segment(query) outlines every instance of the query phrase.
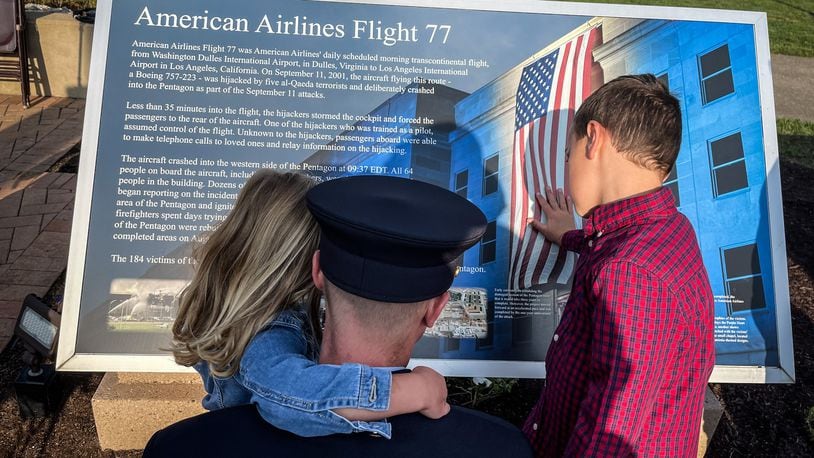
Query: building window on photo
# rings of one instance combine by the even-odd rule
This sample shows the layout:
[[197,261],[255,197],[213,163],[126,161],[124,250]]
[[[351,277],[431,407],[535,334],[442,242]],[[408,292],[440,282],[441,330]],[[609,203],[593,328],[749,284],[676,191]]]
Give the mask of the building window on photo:
[[533,338],[533,324],[532,315],[525,315],[523,316],[515,317],[511,320],[512,324],[512,340],[513,344],[531,343]]
[[475,338],[475,346],[476,350],[489,350],[493,348],[494,338],[494,313],[493,308],[494,303],[490,302],[487,308],[487,335],[482,338]]
[[749,187],[747,176],[742,137],[740,131],[727,136],[710,142],[709,146],[711,159],[713,188],[715,197],[717,197]]
[[428,155],[413,154],[413,161],[415,167],[438,172],[444,171],[444,164],[436,158]]
[[498,188],[499,162],[499,157],[497,154],[484,160],[483,181],[483,191],[482,195],[486,196],[491,194],[497,192]]
[[680,201],[679,186],[677,172],[677,164],[674,164],[669,175],[667,177],[663,183],[663,186],[669,188],[673,194],[674,200],[676,207],[680,207]]
[[727,297],[726,302],[729,313],[759,310],[767,308],[757,245],[753,243],[747,245],[731,248],[722,249],[722,256],[725,284]]
[[452,338],[449,337],[445,338],[445,351],[449,352],[452,351],[459,351],[460,349],[460,340],[456,338]]
[[496,260],[496,221],[492,221],[487,224],[486,230],[481,240],[480,247],[480,264],[482,265]]
[[455,174],[455,181],[454,192],[459,195],[465,198],[468,198],[468,170],[464,170]]
[[728,46],[726,44],[698,57],[701,80],[701,90],[704,104],[707,104],[734,92],[734,83]]

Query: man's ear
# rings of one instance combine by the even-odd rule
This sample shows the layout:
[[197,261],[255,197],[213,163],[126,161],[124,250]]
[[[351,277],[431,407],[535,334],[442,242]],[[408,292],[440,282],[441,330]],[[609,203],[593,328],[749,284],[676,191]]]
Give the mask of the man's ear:
[[423,318],[423,323],[426,327],[431,328],[438,318],[449,300],[449,292],[445,292],[444,294],[430,300],[430,303],[426,310],[425,314]]
[[314,284],[317,289],[324,292],[324,285],[325,279],[320,267],[320,251],[316,250],[312,257],[312,267],[311,272],[312,276],[312,280]]

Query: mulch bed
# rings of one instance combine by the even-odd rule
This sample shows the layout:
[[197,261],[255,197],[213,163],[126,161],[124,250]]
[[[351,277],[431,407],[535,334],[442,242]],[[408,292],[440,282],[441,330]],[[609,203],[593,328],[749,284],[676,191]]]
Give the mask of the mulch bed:
[[713,390],[725,408],[724,415],[714,436],[708,455],[716,457],[767,456],[814,456],[814,424],[807,424],[806,417],[810,409],[814,409],[814,188],[814,168],[796,162],[781,160],[781,169],[791,305],[796,375],[796,383],[791,385],[714,385]]
[[[814,456],[814,437],[806,419],[807,412],[814,407],[814,190],[814,169],[796,162],[782,160],[781,165],[789,271],[797,381],[794,385],[713,385],[713,389],[726,409],[707,454],[713,457],[769,456]],[[64,403],[59,413],[43,419],[23,420],[19,418],[12,384],[22,366],[20,345],[9,345],[0,356],[0,456],[81,456],[85,457],[110,456],[140,456],[138,451],[113,453],[99,449],[91,408],[91,398],[101,379],[101,374],[69,373],[60,374]],[[520,424],[539,394],[541,381],[521,380],[510,394],[488,400],[476,405],[478,409],[500,416],[515,424]],[[50,300],[58,302],[63,284],[57,282]]]

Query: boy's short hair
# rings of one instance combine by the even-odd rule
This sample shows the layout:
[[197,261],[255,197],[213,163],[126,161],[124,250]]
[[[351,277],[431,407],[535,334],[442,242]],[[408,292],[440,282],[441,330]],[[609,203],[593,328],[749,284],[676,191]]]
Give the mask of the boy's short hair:
[[629,159],[648,169],[661,170],[665,175],[670,173],[680,149],[682,127],[680,107],[677,99],[671,95],[667,87],[652,74],[621,76],[603,85],[585,100],[574,116],[572,132],[578,139],[587,136],[587,125],[592,120],[596,121],[609,131],[613,146]]

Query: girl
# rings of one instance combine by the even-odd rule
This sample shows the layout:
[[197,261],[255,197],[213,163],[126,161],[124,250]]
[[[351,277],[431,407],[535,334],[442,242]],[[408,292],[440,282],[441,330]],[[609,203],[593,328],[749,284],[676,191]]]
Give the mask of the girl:
[[390,426],[383,418],[418,411],[431,418],[439,418],[448,412],[445,379],[431,369],[420,367],[408,374],[392,374],[392,368],[374,368],[357,364],[317,365],[320,338],[319,309],[320,294],[311,281],[311,259],[318,246],[318,226],[306,207],[304,197],[313,182],[303,175],[260,169],[248,180],[239,194],[233,209],[196,253],[196,273],[179,300],[179,313],[173,327],[173,353],[177,363],[195,368],[201,375],[207,392],[202,405],[209,410],[250,403],[256,404],[261,415],[271,424],[303,436],[310,436],[367,431],[390,437]]

